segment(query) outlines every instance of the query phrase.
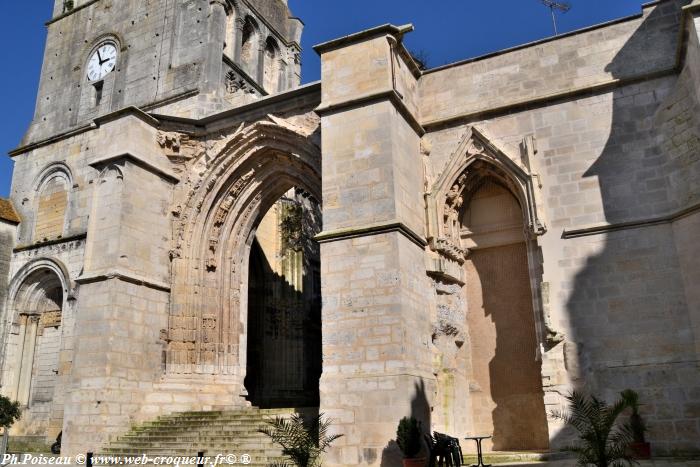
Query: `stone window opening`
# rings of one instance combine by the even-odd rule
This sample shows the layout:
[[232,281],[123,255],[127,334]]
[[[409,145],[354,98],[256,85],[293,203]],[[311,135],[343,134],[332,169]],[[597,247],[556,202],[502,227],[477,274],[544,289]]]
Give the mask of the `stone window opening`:
[[266,41],[264,57],[263,86],[266,91],[271,94],[277,93],[280,89],[281,53],[276,40],[269,36]]
[[226,56],[235,61],[239,61],[240,57],[240,50],[242,26],[242,20],[240,16],[238,8],[235,3],[230,2],[227,11],[226,25],[223,49]]
[[259,407],[319,406],[319,380],[321,372],[320,312],[320,250],[313,238],[320,230],[320,205],[313,197],[303,189],[291,188],[268,209],[255,230],[249,253],[248,274],[248,325],[246,386],[249,402]]
[[53,164],[45,169],[40,176],[35,193],[35,206],[33,220],[33,242],[41,242],[64,238],[68,225],[68,218],[70,202],[70,193],[72,185],[72,178],[67,168],[63,163]]
[[241,55],[240,59],[242,68],[246,71],[251,78],[257,79],[259,63],[260,41],[260,35],[258,25],[252,17],[247,16],[244,21],[241,39]]
[[100,105],[102,101],[103,93],[104,81],[100,81],[93,84],[94,91],[93,106],[94,107],[96,107]]

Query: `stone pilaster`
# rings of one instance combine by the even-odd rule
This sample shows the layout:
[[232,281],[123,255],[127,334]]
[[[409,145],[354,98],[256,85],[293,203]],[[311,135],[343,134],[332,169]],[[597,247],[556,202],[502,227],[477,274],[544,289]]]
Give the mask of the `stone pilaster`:
[[318,112],[322,115],[324,230],[320,235],[322,264],[323,326],[323,370],[320,387],[322,411],[334,420],[334,427],[344,435],[330,452],[327,461],[328,465],[379,465],[397,458],[398,452],[393,441],[400,417],[413,415],[429,427],[431,401],[435,383],[431,368],[429,302],[429,285],[424,266],[425,245],[421,195],[422,177],[420,145],[421,130],[410,111],[412,97],[410,89],[399,89],[400,85],[416,79],[395,46],[406,29],[391,26],[368,31],[316,47],[322,58],[323,82],[323,100]]
[[[92,205],[86,243],[86,254],[83,273],[76,281],[79,285],[74,339],[75,356],[65,405],[63,435],[63,452],[68,455],[100,449],[116,435],[125,431],[137,416],[146,396],[163,373],[164,342],[160,340],[160,330],[167,329],[169,294],[169,272],[168,243],[170,222],[168,212],[175,177],[155,167],[148,157],[129,152],[97,160],[90,164],[100,173],[93,182]],[[123,121],[119,133],[124,141],[113,140],[111,146],[126,148],[129,140],[144,149],[156,141],[138,140],[136,126]]]

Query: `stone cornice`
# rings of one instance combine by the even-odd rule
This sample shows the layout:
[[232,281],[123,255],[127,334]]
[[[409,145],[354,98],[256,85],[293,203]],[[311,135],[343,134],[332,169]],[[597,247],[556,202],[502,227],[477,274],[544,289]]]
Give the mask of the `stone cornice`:
[[[422,71],[423,75],[437,72],[475,62],[485,60],[509,53],[552,42],[618,24],[638,19],[642,17],[644,13],[642,12],[605,22],[568,32],[504,49],[499,50],[475,57],[457,61]],[[642,10],[650,8],[669,0],[657,0],[642,5]]]
[[320,55],[323,53],[347,46],[355,43],[362,42],[379,37],[387,35],[395,36],[400,39],[405,34],[414,30],[413,24],[398,26],[387,23],[382,25],[321,43],[312,48]]
[[400,233],[414,243],[422,248],[427,247],[427,242],[423,237],[401,222],[388,222],[362,226],[326,231],[320,233],[313,238],[320,243],[324,243],[367,236],[396,232]]
[[101,0],[91,0],[87,2],[61,14],[53,18],[45,23],[45,26],[48,26],[52,24],[85,8]]
[[315,112],[322,116],[328,114],[348,109],[372,104],[383,101],[390,101],[418,135],[422,137],[426,132],[424,128],[403,101],[402,97],[393,89],[363,95],[338,103],[327,105],[323,105],[316,108]]
[[85,232],[51,240],[24,245],[20,245],[14,248],[13,251],[15,253],[32,250],[39,249],[43,247],[66,243],[74,241],[84,240],[88,234]]
[[84,125],[59,133],[51,137],[19,147],[8,152],[9,157],[15,157],[38,148],[53,144],[60,141],[98,128],[102,125],[119,119],[125,116],[134,116],[138,118],[149,125],[157,127],[160,123],[156,118],[138,108],[133,106],[129,106],[93,119],[93,121]]
[[616,231],[641,228],[671,223],[700,211],[700,202],[676,212],[662,216],[639,220],[635,220],[617,223],[604,223],[572,229],[564,229],[562,235],[562,239],[569,239],[587,236],[604,234]]
[[134,273],[123,271],[118,269],[114,269],[106,272],[84,275],[74,280],[78,284],[86,284],[107,281],[116,279],[134,284],[143,286],[165,292],[170,292],[171,289],[169,285],[163,282],[146,278]]
[[107,156],[96,160],[90,163],[89,165],[96,168],[102,167],[112,162],[120,160],[128,160],[140,167],[165,179],[174,184],[179,183],[180,178],[167,169],[158,166],[152,163],[145,158],[128,152]]

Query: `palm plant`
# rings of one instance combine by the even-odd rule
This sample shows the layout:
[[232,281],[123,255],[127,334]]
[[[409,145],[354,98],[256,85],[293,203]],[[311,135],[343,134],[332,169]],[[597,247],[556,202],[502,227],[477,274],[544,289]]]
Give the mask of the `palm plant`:
[[647,430],[646,426],[639,412],[639,406],[640,406],[638,393],[630,389],[628,389],[621,392],[622,399],[626,401],[628,407],[630,407],[632,411],[630,418],[630,426],[633,436],[634,442],[641,443],[646,443],[645,434]]
[[614,467],[620,467],[632,465],[637,463],[627,454],[629,444],[633,441],[631,427],[627,423],[620,424],[616,422],[621,413],[628,407],[628,401],[623,398],[610,405],[594,396],[588,397],[575,391],[566,397],[570,404],[569,412],[555,411],[551,412],[552,417],[563,421],[574,428],[579,433],[580,442],[567,447],[562,450],[574,453],[577,457],[579,466]]
[[295,414],[288,418],[278,416],[274,419],[267,421],[268,426],[257,430],[270,437],[273,441],[281,446],[284,455],[288,456],[297,467],[317,467],[321,465],[321,456],[332,443],[343,435],[339,434],[328,434],[332,421],[324,417],[324,413],[320,413],[307,423],[301,415]]

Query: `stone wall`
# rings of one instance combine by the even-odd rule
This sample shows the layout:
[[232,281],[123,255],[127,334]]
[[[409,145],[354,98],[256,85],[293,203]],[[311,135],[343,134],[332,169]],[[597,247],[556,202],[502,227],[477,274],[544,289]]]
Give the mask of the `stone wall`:
[[6,358],[6,351],[4,347],[7,317],[7,311],[6,306],[8,297],[9,283],[11,279],[10,272],[11,266],[12,250],[15,244],[17,227],[14,223],[10,223],[6,221],[0,220],[0,345],[2,345],[3,351],[0,360],[0,384],[3,379],[1,370],[4,366],[4,361]]
[[[565,335],[565,341],[543,352],[543,381],[548,409],[556,407],[570,388],[580,387],[612,400],[627,386],[640,391],[656,449],[669,453],[698,449],[695,434],[698,430],[694,398],[700,381],[692,370],[697,360],[696,340],[697,306],[684,286],[696,270],[678,252],[690,252],[685,229],[694,223],[694,214],[671,223],[686,211],[696,209],[696,159],[695,86],[688,81],[694,69],[695,40],[692,31],[685,69],[679,76],[673,74],[681,12],[679,2],[666,2],[646,8],[641,17],[461,65],[430,71],[420,81],[423,124],[435,130],[428,133],[432,172],[439,174],[470,124],[482,129],[518,163],[525,164],[520,146],[527,135],[534,135],[548,232],[539,239],[543,262],[542,297],[555,330]],[[550,420],[550,434],[555,447],[566,438],[557,436],[558,426]],[[518,99],[524,95],[532,102],[526,107],[518,107]],[[587,95],[576,96],[578,86],[591,89]],[[439,91],[439,82],[457,84]],[[658,47],[644,48],[652,36]],[[488,85],[474,81],[488,76]],[[634,76],[645,77],[640,81],[625,81]]]
[[[292,19],[286,4],[273,0],[252,7],[245,2],[235,2],[235,9],[229,2],[198,0],[124,2],[111,0],[77,1],[73,9],[64,13],[63,0],[57,0],[53,19],[48,22],[47,42],[34,119],[24,139],[24,143],[35,142],[76,127],[88,124],[91,119],[130,106],[159,110],[163,113],[197,118],[248,102],[247,95],[254,98],[297,87],[300,83],[299,44],[303,25],[296,19]],[[118,52],[116,69],[102,79],[102,100],[97,103],[95,86],[86,77],[88,59],[96,46],[107,39],[116,43]],[[242,22],[247,15],[256,18],[259,31],[257,68],[247,74],[240,55]],[[263,90],[263,55],[267,37],[277,40],[280,88]]]

